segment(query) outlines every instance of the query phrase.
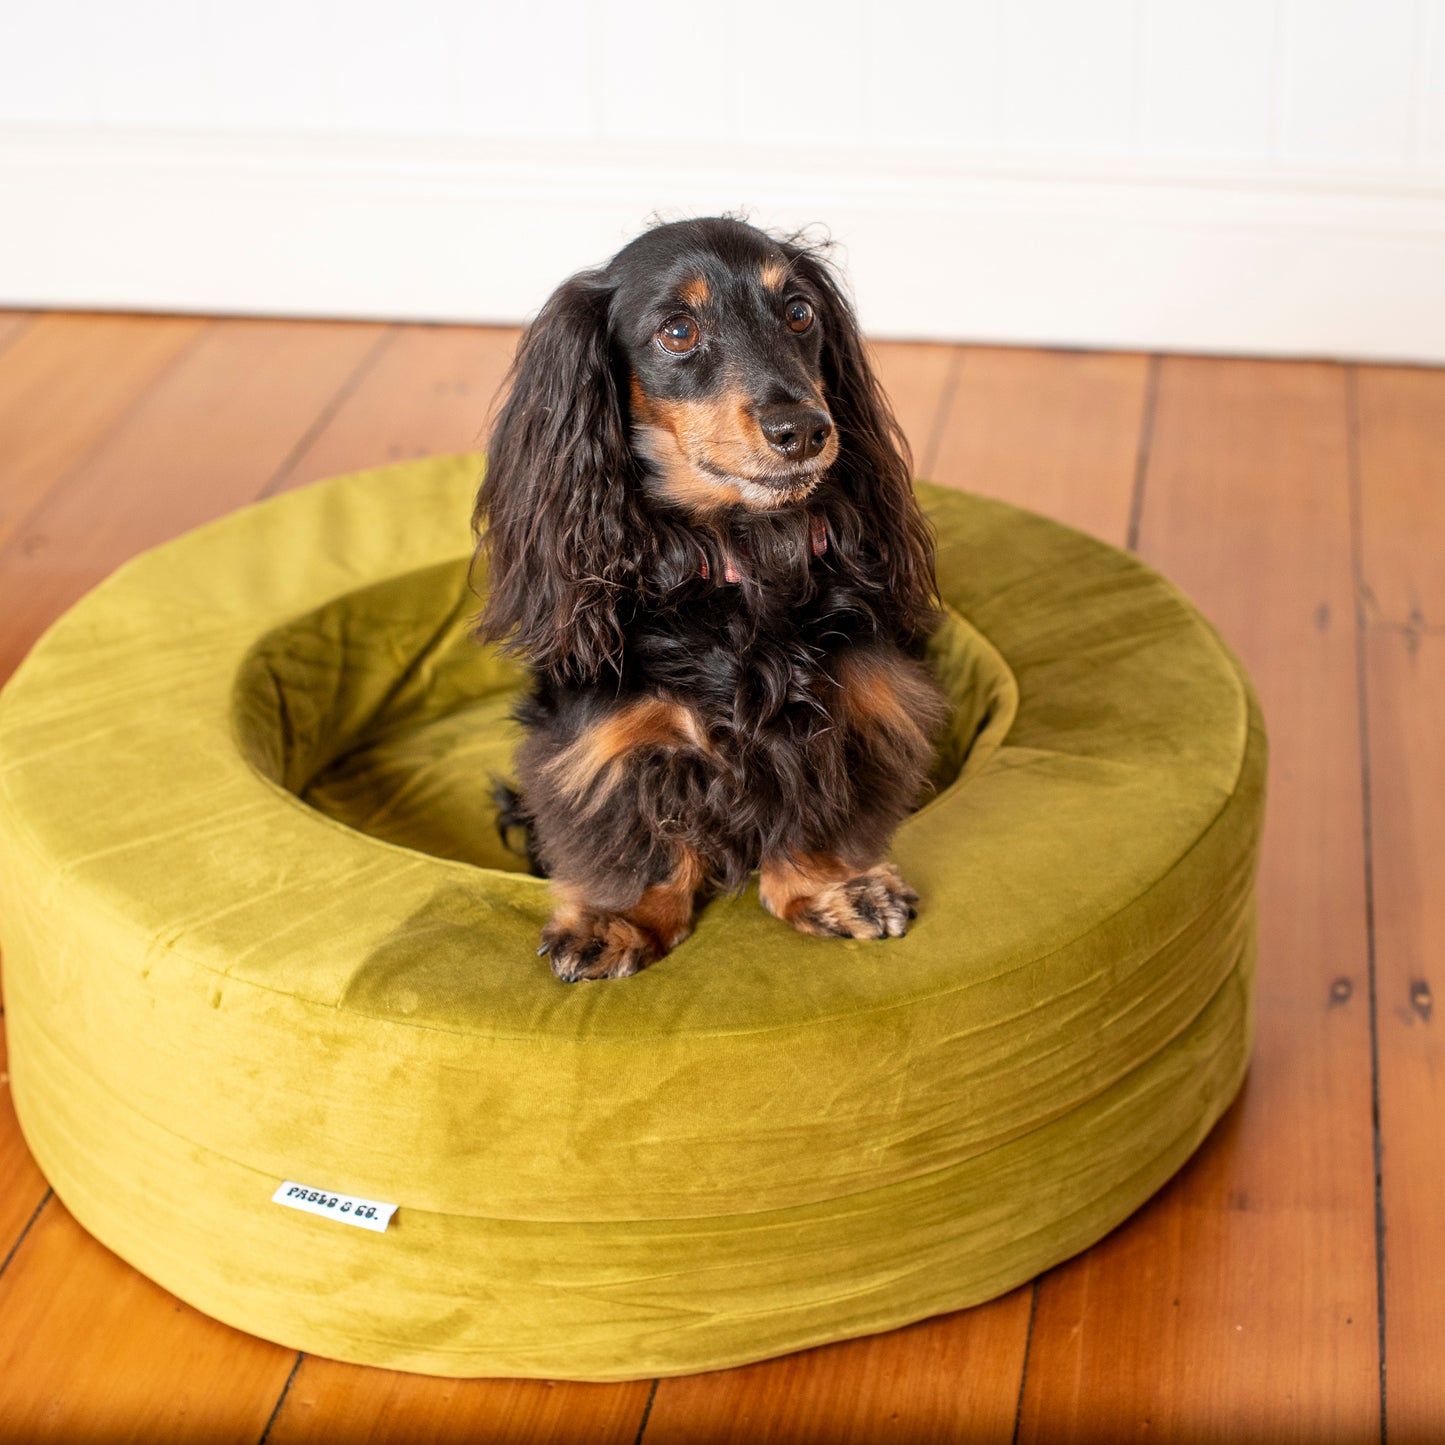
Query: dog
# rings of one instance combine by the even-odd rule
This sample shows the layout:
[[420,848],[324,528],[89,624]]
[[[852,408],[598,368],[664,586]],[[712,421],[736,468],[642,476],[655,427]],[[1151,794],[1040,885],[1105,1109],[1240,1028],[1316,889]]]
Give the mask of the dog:
[[486,594],[477,632],[526,661],[533,683],[515,716],[525,732],[516,757],[518,788],[503,787],[500,826],[524,825],[534,866],[552,880],[554,907],[538,948],[561,981],[626,977],[658,960],[689,935],[700,899],[742,889],[757,869],[762,906],[795,929],[818,936],[881,939],[904,935],[919,898],[885,857],[893,833],[925,789],[945,702],[921,656],[939,617],[931,532],[914,496],[908,446],[871,368],[851,305],[820,250],[728,217],[673,222],[643,232],[602,268],[578,274],[559,286],[522,337],[496,420],[474,518]]

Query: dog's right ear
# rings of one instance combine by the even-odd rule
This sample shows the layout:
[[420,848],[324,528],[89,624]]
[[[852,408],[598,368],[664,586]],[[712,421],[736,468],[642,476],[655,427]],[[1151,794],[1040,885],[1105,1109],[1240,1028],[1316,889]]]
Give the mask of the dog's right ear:
[[600,271],[574,276],[555,292],[522,337],[509,379],[509,391],[491,435],[486,475],[478,496],[473,521],[479,541],[473,581],[486,595],[478,633],[522,655],[537,669],[572,681],[587,681],[620,664],[622,629],[617,609],[635,582],[637,519],[634,515],[635,469],[610,346],[608,318],[610,287]]

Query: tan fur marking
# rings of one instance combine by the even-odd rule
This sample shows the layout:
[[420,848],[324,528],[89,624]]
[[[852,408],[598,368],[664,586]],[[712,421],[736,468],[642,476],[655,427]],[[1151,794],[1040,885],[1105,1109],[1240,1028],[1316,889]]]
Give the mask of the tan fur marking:
[[686,746],[708,751],[706,733],[691,710],[683,705],[657,697],[644,699],[611,713],[572,742],[545,766],[552,784],[571,799],[578,800],[601,778],[603,786],[590,805],[599,807],[619,780],[618,762],[628,753],[647,746],[677,747]]
[[772,258],[763,263],[760,269],[760,275],[763,285],[770,290],[779,291],[783,288],[787,278],[787,268],[780,262]]
[[743,501],[742,490],[736,485],[723,479],[710,477],[696,470],[671,431],[663,427],[642,427],[637,449],[658,467],[661,490],[672,500],[697,517]]
[[766,909],[799,931],[822,937],[878,938],[903,936],[919,896],[904,881],[893,864],[881,863],[863,870],[853,869],[830,855],[822,854],[793,861],[765,860],[761,869],[760,895]]
[[710,300],[710,291],[706,280],[701,274],[688,277],[679,288],[678,295],[684,303],[695,310],[706,307]]
[[865,651],[845,653],[835,664],[840,693],[848,723],[857,731],[881,730],[921,747],[927,747],[945,712],[945,706],[935,684],[920,665],[900,656]]
[[550,888],[555,903],[548,927],[560,931],[574,930],[579,926],[584,910],[580,897],[571,886],[554,881]]
[[649,425],[655,424],[656,420],[652,407],[652,400],[642,387],[638,378],[632,374],[629,388],[632,416],[634,423]]
[[728,389],[717,397],[694,401],[652,401],[651,408],[655,423],[672,433],[684,455],[691,459],[708,461],[726,471],[747,475],[767,470],[772,460],[766,441],[752,416],[749,400],[745,394]]
[[[632,412],[637,449],[659,469],[663,488],[672,499],[697,516],[742,501],[740,489],[719,479],[710,478],[697,471],[675,427],[679,405],[655,401],[644,392],[637,378],[633,377],[631,384]],[[688,440],[695,440],[690,430],[683,433]]]
[[636,972],[680,944],[691,932],[696,896],[705,872],[700,856],[685,847],[677,856],[673,876],[644,890],[634,903],[620,909],[589,904],[580,886],[553,881],[554,911],[542,935],[557,976],[568,979],[620,977]]
[[666,951],[672,949],[690,933],[696,895],[705,874],[700,856],[688,849],[682,849],[673,877],[661,884],[648,888],[635,906],[627,910],[626,917],[655,936]]
[[[634,375],[629,386],[636,447],[659,470],[662,489],[673,500],[698,517],[738,503],[769,508],[794,499],[746,479],[769,475],[778,462],[756,422],[747,394],[730,389],[715,398],[689,402],[658,399],[648,396]],[[797,494],[803,496],[837,455],[837,435],[835,431],[807,484]],[[702,462],[729,475],[721,478],[700,469]]]
[[857,872],[832,854],[815,854],[793,860],[783,859],[765,860],[761,867],[759,893],[764,907],[776,917],[791,922],[796,914],[822,889],[831,883],[845,880]]

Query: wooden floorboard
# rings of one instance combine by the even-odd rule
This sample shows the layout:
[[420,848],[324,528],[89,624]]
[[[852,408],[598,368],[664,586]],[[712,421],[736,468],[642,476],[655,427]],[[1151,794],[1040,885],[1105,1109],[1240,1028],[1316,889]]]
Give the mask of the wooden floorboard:
[[512,358],[519,332],[503,328],[396,326],[326,424],[269,490],[284,490],[325,477],[422,456],[482,450],[489,413]]
[[0,312],[0,352],[9,345],[42,313],[6,310]]
[[1363,367],[1356,369],[1360,464],[1366,495],[1361,522],[1363,581],[1371,620],[1445,628],[1445,458],[1445,371],[1419,368]]
[[104,446],[91,452],[31,516],[0,556],[0,678],[6,677],[42,628],[120,563],[137,552],[255,499],[306,448],[318,419],[381,340],[384,328],[351,324],[228,320],[208,323],[204,334],[139,397],[112,429]]
[[871,349],[876,372],[891,402],[912,454],[917,476],[932,477],[940,434],[946,417],[954,380],[964,354],[961,348],[943,345],[900,343],[875,343]]
[[1392,1442],[1438,1441],[1445,1426],[1445,1239],[1440,1229],[1441,1164],[1445,1135],[1445,1052],[1436,997],[1445,951],[1445,584],[1441,557],[1445,534],[1445,372],[1371,367],[1358,375],[1357,401],[1363,640],[1367,683],[1364,712],[1368,737],[1371,862],[1378,1012],[1389,1434]]
[[8,1073],[8,1036],[0,1036],[0,1267],[7,1259],[45,1199],[48,1190],[46,1182],[32,1158],[20,1133],[14,1111]]
[[189,319],[53,314],[36,318],[0,350],[0,547],[4,546],[24,520],[134,405],[147,389],[201,333],[206,323]]
[[[1123,545],[1136,529],[1142,554],[1185,586],[1241,653],[1260,687],[1273,740],[1254,1068],[1242,1099],[1196,1158],[1158,1198],[1090,1252],[993,1304],[892,1332],[719,1374],[610,1386],[538,1381],[442,1381],[301,1358],[206,1320],[120,1264],[51,1200],[0,1097],[0,1369],[0,1419],[14,1438],[320,1441],[830,1441],[1011,1439],[1056,1441],[1378,1439],[1380,1394],[1366,843],[1372,843],[1390,1437],[1436,1439],[1445,1413],[1445,1279],[1436,1208],[1444,1071],[1431,968],[1445,946],[1441,750],[1445,719],[1445,374],[1416,368],[1359,368],[1326,366],[886,343],[875,352],[921,474],[1028,505]],[[478,446],[517,333],[473,328],[0,313],[0,679],[59,611],[133,552],[253,499],[334,472]],[[1351,537],[1350,442],[1354,441],[1357,535]],[[1357,580],[1364,634],[1354,632]]]
[[641,1439],[644,1445],[897,1445],[941,1445],[957,1441],[1007,1445],[1012,1436],[1028,1325],[1030,1290],[1026,1287],[988,1304],[888,1333],[720,1373],[661,1380]]
[[342,1365],[309,1358],[304,1359],[276,1416],[265,1445],[463,1445],[634,1445],[651,1391],[648,1380],[616,1385],[534,1380],[446,1380]]
[[1377,1436],[1379,1403],[1371,1105],[1371,1066],[1344,376],[1338,367],[1170,358],[1162,364],[1145,487],[1140,548],[1212,617],[1257,679],[1272,740],[1271,792],[1263,862],[1255,1056],[1244,1095],[1191,1164],[1153,1202],[1096,1248],[1048,1275],[1041,1285],[1019,1438],[1028,1441],[1363,1440]]
[[1437,990],[1441,990],[1445,951],[1445,636],[1413,634],[1405,629],[1375,627],[1367,637],[1373,869],[1380,1049],[1380,1115],[1383,1166],[1382,1189],[1386,1273],[1389,1434],[1391,1442],[1439,1441],[1445,1426],[1445,1237],[1441,1230],[1442,1161],[1445,1157],[1445,1050]]
[[953,383],[951,401],[927,474],[936,480],[1037,510],[1122,547],[1128,538],[1133,491],[1150,390],[1150,361],[1146,356],[1126,353],[1091,353],[967,347]]
[[152,1445],[160,1441],[203,1441],[215,1445],[257,1445],[295,1354],[241,1333],[199,1314],[141,1276],[86,1234],[54,1198],[34,1224],[0,1281],[0,1435],[5,1441]]

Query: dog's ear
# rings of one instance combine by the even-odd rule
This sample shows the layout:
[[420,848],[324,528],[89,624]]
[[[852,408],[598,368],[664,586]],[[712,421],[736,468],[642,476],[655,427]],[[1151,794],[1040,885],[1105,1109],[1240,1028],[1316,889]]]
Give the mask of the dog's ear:
[[920,639],[932,631],[937,622],[933,535],[912,488],[912,460],[908,444],[870,364],[854,311],[831,267],[816,251],[794,243],[784,244],[795,274],[805,277],[821,302],[823,377],[841,448],[829,475],[855,505],[861,525],[856,534],[839,539],[853,561],[872,574],[882,570],[897,625],[905,637]]
[[502,642],[539,670],[576,681],[587,681],[620,664],[622,631],[618,608],[635,580],[636,548],[628,546],[628,534],[635,535],[633,462],[609,340],[608,309],[610,289],[600,271],[574,276],[554,293],[522,337],[490,441],[488,461],[473,520],[479,539],[478,562],[485,560],[486,599],[478,631],[486,639]]

